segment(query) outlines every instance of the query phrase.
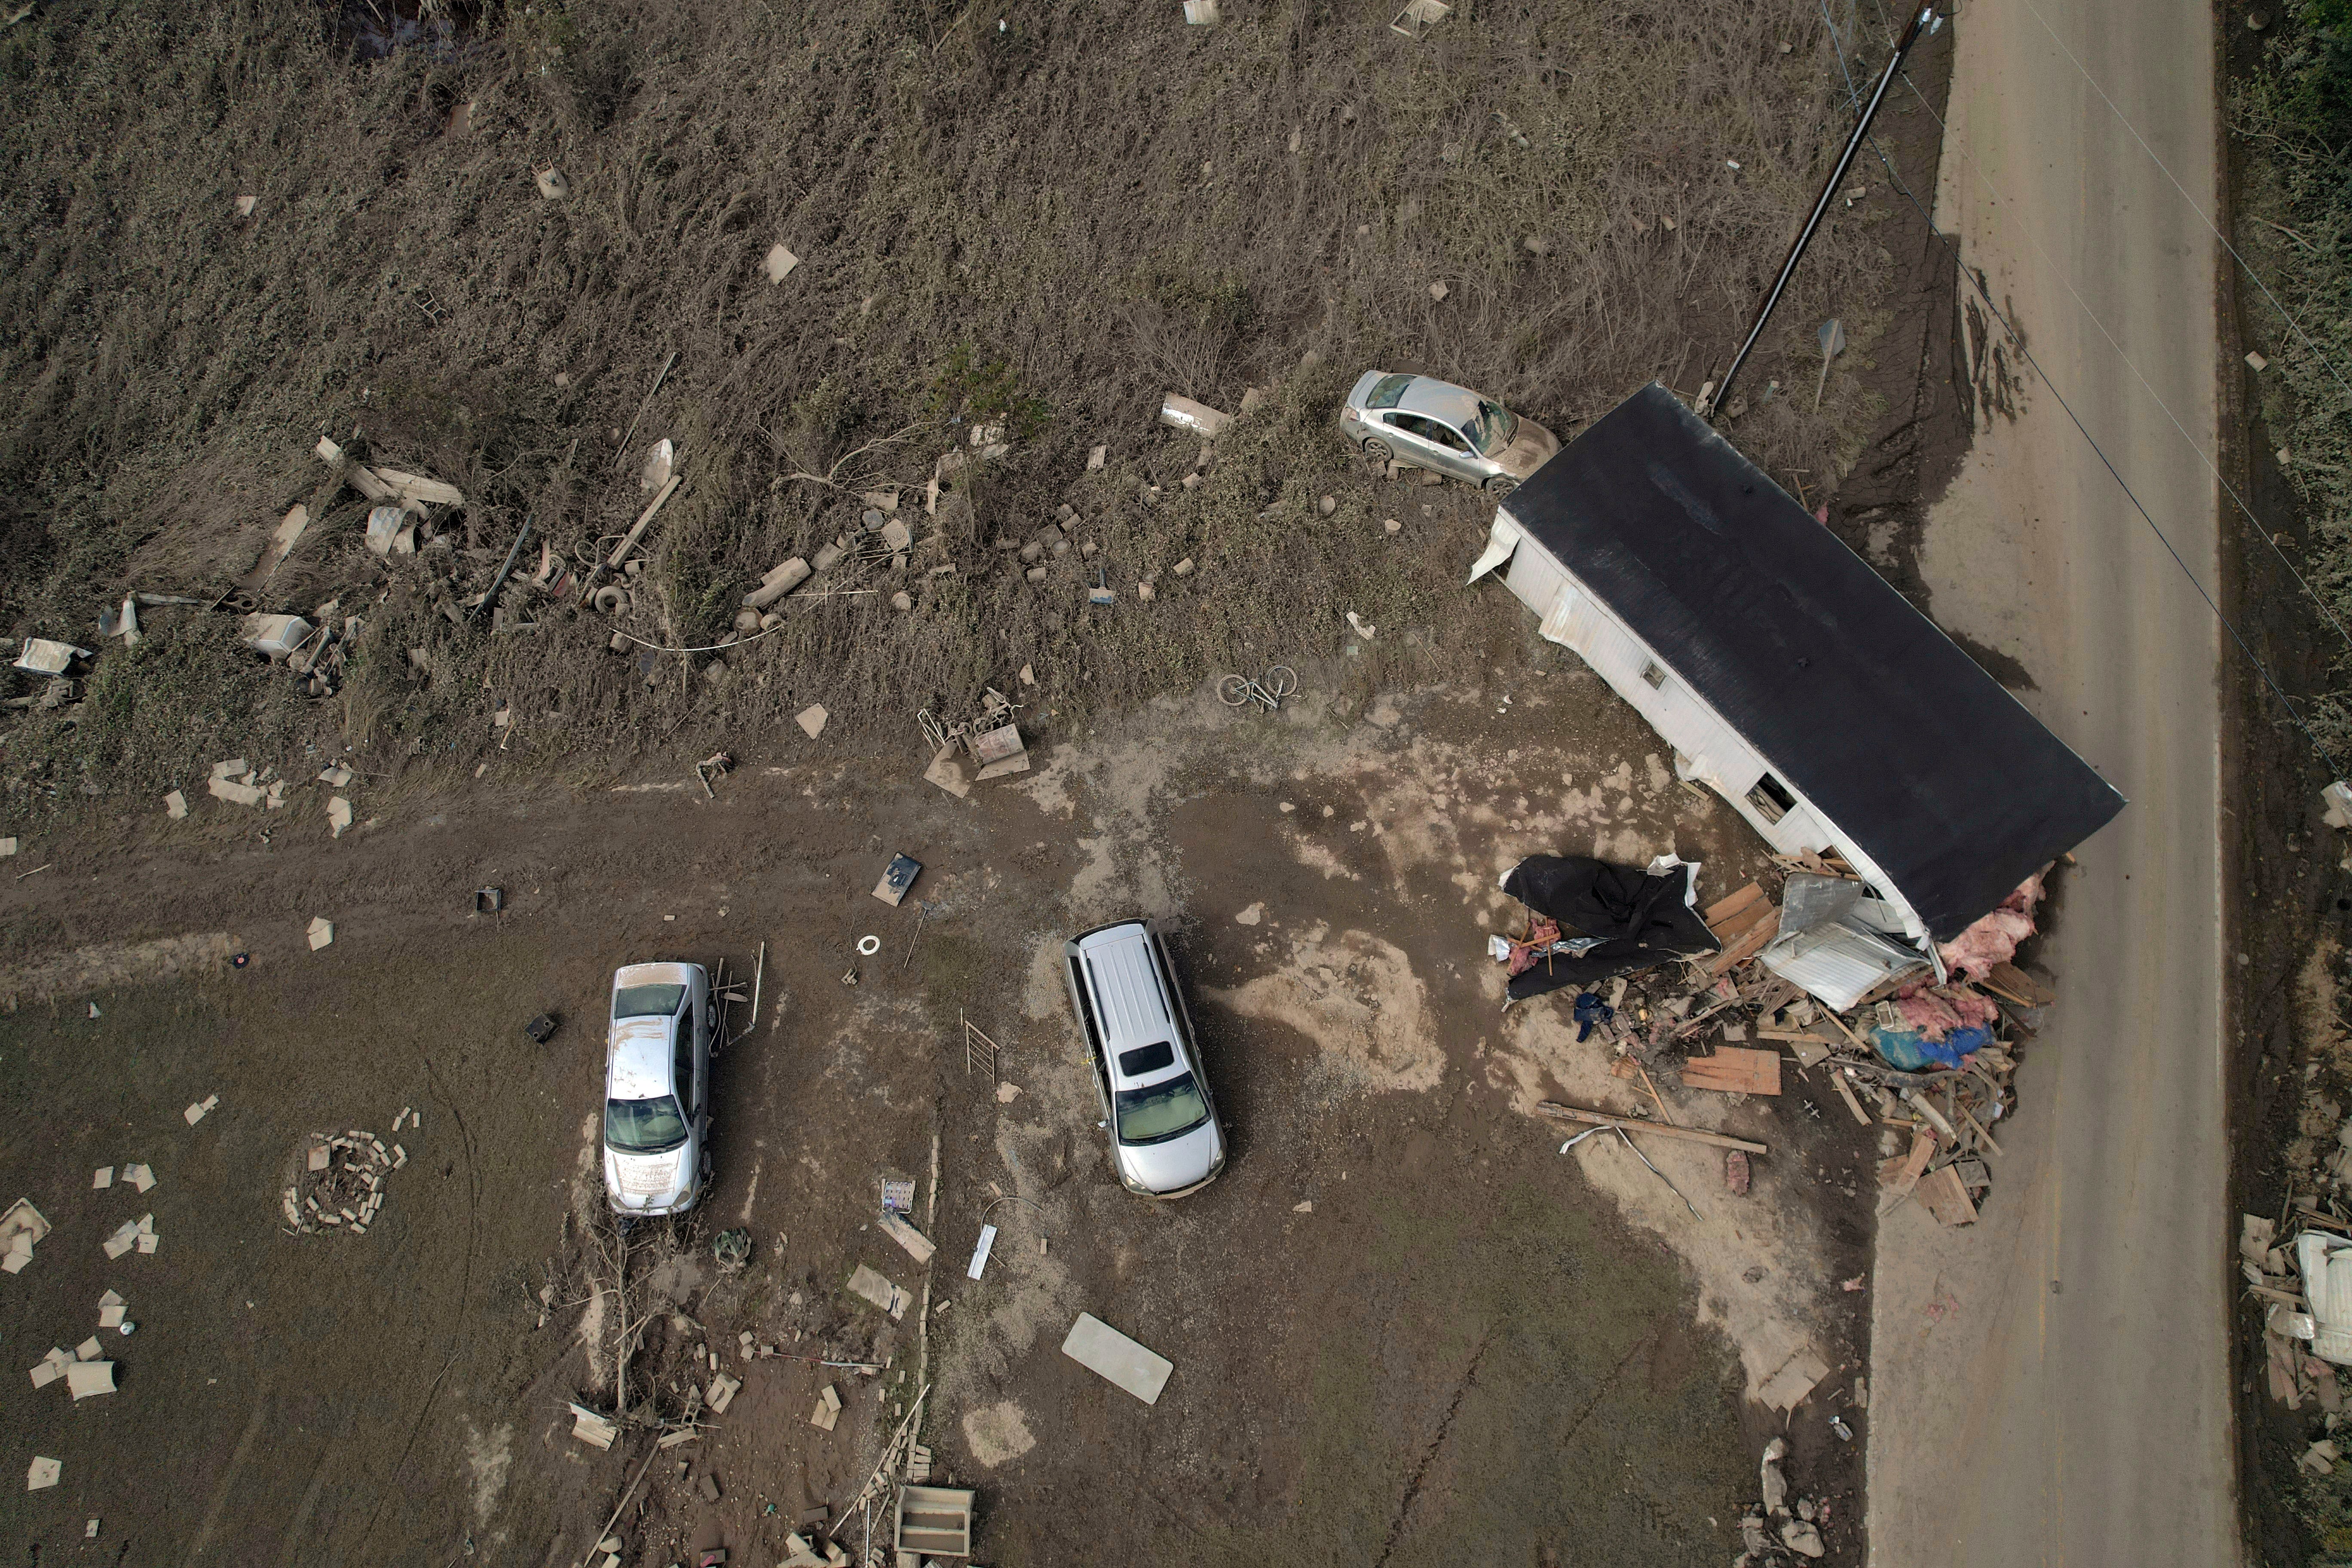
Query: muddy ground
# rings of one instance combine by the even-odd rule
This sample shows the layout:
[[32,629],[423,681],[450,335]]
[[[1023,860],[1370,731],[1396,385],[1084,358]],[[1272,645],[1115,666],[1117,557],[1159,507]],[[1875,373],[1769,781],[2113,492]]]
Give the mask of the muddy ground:
[[[746,1386],[714,1428],[656,1464],[620,1521],[631,1565],[724,1544],[737,1562],[769,1563],[801,1514],[854,1495],[919,1374],[933,1384],[924,1429],[946,1479],[980,1489],[981,1561],[1721,1563],[1735,1552],[1756,1449],[1782,1421],[1747,1397],[1801,1337],[1837,1369],[1790,1424],[1796,1485],[1831,1497],[1831,1561],[1860,1561],[1857,1452],[1827,1436],[1861,1349],[1841,1277],[1861,1273],[1868,1202],[1843,1195],[1874,1153],[1819,1082],[1745,1104],[1661,1084],[1678,1116],[1771,1142],[1752,1196],[1727,1194],[1714,1151],[1653,1155],[1703,1217],[1690,1220],[1656,1175],[1594,1142],[1564,1158],[1537,1099],[1632,1107],[1598,1040],[1579,1047],[1559,997],[1505,1013],[1483,938],[1511,919],[1494,879],[1531,850],[1702,859],[1704,897],[1747,880],[1759,847],[1729,810],[1672,782],[1646,730],[1563,651],[1528,650],[1450,689],[1349,697],[1346,657],[1306,668],[1307,691],[1278,717],[1236,717],[1201,692],[1042,750],[1034,773],[957,801],[917,781],[914,750],[813,762],[771,738],[707,799],[673,775],[583,793],[484,781],[437,795],[355,785],[362,826],[331,840],[318,786],[276,815],[217,802],[116,846],[27,845],[49,871],[4,886],[19,1009],[0,1023],[5,1168],[57,1227],[0,1298],[19,1366],[91,1332],[101,1290],[127,1295],[139,1333],[112,1345],[121,1392],[75,1405],[55,1386],[0,1412],[10,1452],[63,1458],[63,1484],[8,1503],[38,1562],[579,1562],[648,1450],[645,1435],[600,1454],[571,1441],[568,1399],[609,1410],[618,1317],[593,1162],[604,990],[617,963],[672,956],[746,970],[767,943],[761,1009],[717,1067],[717,1189],[694,1221],[635,1232],[628,1312],[652,1318],[627,1394],[675,1417],[705,1346]],[[1220,1183],[1164,1208],[1131,1198],[1111,1178],[1053,961],[1063,935],[1130,911],[1169,921],[1235,1152]],[[358,1127],[398,1140],[411,1156],[367,1235],[288,1236],[278,1190],[305,1133]],[[919,1293],[925,1271],[869,1226],[884,1172],[919,1178],[918,1223],[937,1240],[929,1343],[842,1290],[858,1262]],[[1175,1362],[1169,1390],[1148,1408],[1057,1353],[1078,1312],[1090,1310]],[[742,1329],[790,1354],[886,1362],[879,1378],[735,1354]],[[97,1244],[122,1218],[152,1210],[160,1250],[109,1262]],[[899,910],[867,892],[894,849],[928,868]],[[749,1268],[722,1278],[709,1259],[711,1234],[740,1223],[756,1242]],[[963,1017],[1002,1042],[997,1089],[962,1059]],[[94,1166],[149,1162],[155,1191],[89,1190]],[[962,1277],[983,1212],[1003,1228],[984,1280]],[[807,1424],[824,1380],[848,1401],[832,1435]],[[100,944],[215,934],[155,956]],[[544,1047],[520,1027],[544,1009],[563,1020]],[[481,885],[505,889],[503,913],[473,912]],[[69,974],[37,956],[100,948]],[[307,950],[313,915],[336,922],[331,947]],[[215,1093],[219,1107],[190,1128],[181,1108]]]

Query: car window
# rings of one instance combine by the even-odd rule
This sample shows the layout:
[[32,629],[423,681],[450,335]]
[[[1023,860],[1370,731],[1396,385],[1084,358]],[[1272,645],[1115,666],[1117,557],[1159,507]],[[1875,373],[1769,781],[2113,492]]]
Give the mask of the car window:
[[1483,455],[1491,457],[1502,451],[1515,437],[1518,422],[1516,416],[1497,404],[1480,399],[1478,414],[1466,432],[1475,448]]
[[678,1029],[674,1058],[673,1087],[685,1106],[691,1107],[697,1103],[694,1081],[694,1047],[695,1032],[689,1020],[686,1020]]
[[1174,1056],[1171,1045],[1166,1041],[1122,1051],[1118,1056],[1118,1067],[1123,1077],[1133,1078],[1161,1070],[1174,1064]]
[[1155,1142],[1171,1139],[1191,1131],[1205,1121],[1209,1112],[1201,1089],[1192,1073],[1144,1089],[1118,1090],[1115,1098],[1118,1141],[1129,1144]]
[[1401,413],[1391,416],[1391,424],[1408,433],[1458,452],[1466,452],[1469,448],[1458,433],[1440,421],[1421,416]]
[[669,1016],[677,1013],[688,992],[684,984],[647,984],[617,988],[614,994],[613,1016],[615,1020],[639,1016]]
[[1390,374],[1377,382],[1366,399],[1366,407],[1373,409],[1394,408],[1413,378],[1409,374]]
[[687,1121],[677,1100],[671,1095],[639,1100],[607,1100],[605,1140],[610,1147],[622,1152],[656,1153],[678,1146],[687,1137]]

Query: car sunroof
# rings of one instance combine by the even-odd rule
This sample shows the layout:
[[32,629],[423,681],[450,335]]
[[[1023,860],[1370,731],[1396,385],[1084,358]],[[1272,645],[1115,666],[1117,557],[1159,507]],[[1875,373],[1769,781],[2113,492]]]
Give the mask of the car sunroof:
[[1118,1064],[1122,1076],[1136,1077],[1167,1068],[1173,1063],[1172,1046],[1166,1041],[1119,1052]]

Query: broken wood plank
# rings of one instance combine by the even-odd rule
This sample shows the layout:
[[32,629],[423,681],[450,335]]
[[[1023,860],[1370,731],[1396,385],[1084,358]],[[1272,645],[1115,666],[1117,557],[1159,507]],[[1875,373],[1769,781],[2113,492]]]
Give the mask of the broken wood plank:
[[1778,1096],[1781,1091],[1780,1058],[1778,1051],[1724,1046],[1714,1056],[1691,1058],[1683,1064],[1682,1077],[1685,1087],[1726,1092]]
[[1695,1129],[1668,1126],[1571,1107],[1549,1100],[1538,1103],[1538,1111],[1556,1120],[1577,1121],[1673,1139],[1762,1154],[1769,1152],[1764,1144]]
[[1932,1215],[1944,1226],[1952,1227],[1974,1223],[1979,1215],[1956,1166],[1948,1164],[1926,1175],[1917,1185],[1916,1191]]
[[635,547],[652,521],[681,482],[680,477],[674,474],[664,485],[613,552],[605,564],[608,570],[619,570]]
[[1703,913],[1703,921],[1711,928],[1720,925],[1730,917],[1763,899],[1764,895],[1759,885],[1752,881],[1708,908]]
[[2057,1001],[2056,993],[2035,978],[2011,963],[2004,962],[1992,966],[1987,974],[1975,983],[2021,1005],[2029,1006],[2046,1006]]
[[464,504],[464,496],[456,487],[426,477],[379,467],[373,470],[378,479],[391,487],[402,500],[415,500],[436,505],[457,506]]
[[1719,976],[1727,970],[1752,957],[1778,935],[1780,911],[1778,907],[1767,904],[1766,914],[1746,929],[1714,959],[1710,970],[1711,974]]
[[879,1229],[906,1249],[918,1264],[928,1263],[933,1255],[935,1245],[896,1214],[884,1212],[877,1222]]
[[1937,1147],[1935,1135],[1927,1129],[1914,1131],[1912,1148],[1898,1161],[1889,1161],[1881,1166],[1881,1182],[1888,1190],[1888,1196],[1877,1211],[1882,1217],[1909,1197],[1917,1185]]
[[1866,1127],[1870,1124],[1871,1118],[1861,1103],[1846,1074],[1841,1070],[1833,1070],[1831,1076],[1832,1081],[1858,1123]]

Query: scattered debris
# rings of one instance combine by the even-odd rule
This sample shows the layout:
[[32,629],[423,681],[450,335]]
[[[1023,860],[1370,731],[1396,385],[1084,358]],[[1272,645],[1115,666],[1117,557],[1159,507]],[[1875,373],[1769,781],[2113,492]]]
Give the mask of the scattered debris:
[[828,1433],[834,1430],[844,1405],[835,1386],[829,1384],[821,1390],[816,1406],[810,1419],[810,1424]]
[[868,1266],[859,1264],[846,1283],[846,1289],[880,1309],[895,1321],[901,1321],[909,1300],[908,1294]]
[[31,1460],[27,1476],[27,1490],[37,1490],[53,1487],[58,1484],[62,1469],[62,1461],[52,1458],[36,1457]]
[[935,1251],[934,1244],[897,1214],[885,1211],[879,1217],[878,1227],[906,1250],[919,1265],[928,1264]]
[[575,1417],[572,1436],[575,1440],[588,1444],[601,1450],[610,1451],[619,1435],[619,1428],[615,1422],[575,1403],[568,1405]]
[[185,796],[182,791],[175,789],[165,795],[163,798],[168,818],[174,821],[184,819],[188,815],[188,807]]
[[800,263],[800,258],[781,242],[769,248],[763,262],[763,269],[771,284],[781,284]]
[[570,189],[568,181],[560,170],[551,166],[535,172],[535,184],[543,199],[561,202],[568,196]]
[[998,1233],[995,1226],[984,1224],[982,1227],[973,1254],[967,1269],[967,1277],[974,1281],[982,1278]]
[[72,1398],[77,1401],[89,1397],[111,1394],[117,1391],[113,1380],[115,1363],[105,1360],[78,1360],[65,1369],[65,1380]]
[[740,1380],[721,1373],[715,1376],[707,1395],[707,1405],[713,1414],[723,1415],[736,1394],[741,1387]]
[[1415,42],[1423,37],[1430,28],[1449,16],[1453,7],[1444,0],[1409,0],[1404,7],[1391,23],[1391,30]]
[[819,738],[830,715],[822,704],[813,704],[795,715],[795,721],[810,740]]
[[891,907],[898,907],[922,869],[921,864],[903,853],[895,853],[872,895]]
[[35,1246],[49,1233],[50,1225],[28,1199],[18,1199],[0,1218],[0,1269],[12,1275],[19,1272],[32,1260]]
[[214,1094],[206,1097],[204,1100],[191,1104],[184,1111],[184,1121],[192,1127],[198,1123],[203,1118],[218,1105],[220,1096]]
[[1164,396],[1159,416],[1160,423],[1213,440],[1222,435],[1233,423],[1234,417],[1187,397],[1171,393]]
[[58,677],[69,676],[74,661],[94,658],[93,651],[78,646],[45,638],[31,637],[25,639],[19,654],[14,662],[14,668],[34,673]]
[[310,949],[315,952],[332,943],[334,937],[334,924],[323,917],[314,917],[308,927],[306,938]]
[[1173,1364],[1088,1313],[1081,1314],[1066,1338],[1062,1352],[1150,1405],[1156,1403],[1173,1370]]
[[379,1212],[385,1194],[385,1177],[404,1162],[404,1152],[386,1148],[382,1140],[361,1129],[336,1135],[312,1133],[295,1183],[281,1189],[281,1213],[290,1233],[308,1235],[328,1230],[363,1235]]
[[910,1553],[967,1559],[971,1554],[971,1518],[975,1491],[910,1484],[901,1489],[898,1499],[894,1531],[894,1546],[902,1563]]

